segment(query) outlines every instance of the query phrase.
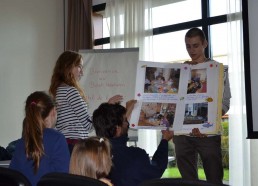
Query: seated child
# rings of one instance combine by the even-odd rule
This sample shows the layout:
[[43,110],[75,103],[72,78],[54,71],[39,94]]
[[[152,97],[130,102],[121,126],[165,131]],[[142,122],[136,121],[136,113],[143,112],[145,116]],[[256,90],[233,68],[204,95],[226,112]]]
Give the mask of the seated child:
[[54,172],[68,172],[69,168],[70,155],[67,143],[65,139],[64,135],[57,131],[48,127],[54,126],[56,122],[57,117],[55,105],[54,100],[46,93],[41,91],[37,91],[28,96],[25,106],[25,117],[23,123],[22,138],[18,140],[15,146],[15,151],[10,164],[10,168],[19,171],[25,175],[31,182],[32,186],[36,186],[41,177],[47,173]]
[[111,149],[109,141],[107,138],[91,137],[89,137],[89,138],[81,140],[75,145],[71,156],[69,173],[77,175],[85,176],[97,179],[105,183],[110,186],[114,185],[105,177],[109,174],[112,165],[111,150]]

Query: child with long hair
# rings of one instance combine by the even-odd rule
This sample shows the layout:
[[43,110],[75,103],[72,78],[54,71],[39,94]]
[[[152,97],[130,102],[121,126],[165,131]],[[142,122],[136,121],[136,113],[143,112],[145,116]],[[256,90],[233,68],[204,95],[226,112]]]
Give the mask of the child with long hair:
[[[91,116],[89,115],[88,110],[87,98],[82,88],[79,83],[79,81],[83,75],[83,62],[82,57],[79,53],[72,51],[64,51],[59,57],[54,68],[52,76],[51,83],[49,90],[50,94],[54,97],[57,104],[57,118],[56,129],[62,133],[63,133],[66,139],[69,146],[70,152],[72,152],[73,147],[80,139],[84,139],[88,137],[91,130],[93,129]],[[116,95],[109,99],[108,103],[114,103],[118,102],[122,100],[122,96]]]
[[23,124],[22,138],[18,140],[13,157],[10,164],[10,168],[17,170],[23,173],[31,182],[32,186],[36,186],[40,178],[45,174],[51,172],[68,172],[69,168],[69,164],[70,158],[69,150],[65,139],[63,135],[59,132],[49,127],[53,127],[56,122],[56,113],[55,104],[53,100],[49,95],[41,91],[37,91],[28,96],[25,107],[25,118]]
[[112,183],[107,179],[106,178],[109,173],[111,169],[112,164],[111,153],[111,149],[109,141],[107,138],[92,137],[88,137],[90,138],[84,140],[80,140],[74,147],[71,157],[70,163],[70,167],[69,171],[72,175],[73,174],[90,177],[96,179],[97,179],[105,183],[110,186],[112,186]]

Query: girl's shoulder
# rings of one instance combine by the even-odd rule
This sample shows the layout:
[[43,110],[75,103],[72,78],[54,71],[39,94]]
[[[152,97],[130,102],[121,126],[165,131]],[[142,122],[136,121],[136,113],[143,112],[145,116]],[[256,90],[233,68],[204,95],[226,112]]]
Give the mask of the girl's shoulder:
[[63,134],[56,130],[52,128],[45,128],[43,133],[44,137],[51,138],[64,138]]
[[74,93],[78,94],[80,92],[75,87],[64,84],[60,86],[57,88],[57,94],[66,94],[64,93],[69,94]]
[[59,85],[57,89],[60,90],[65,90],[74,89],[78,90],[74,87],[66,84],[61,84],[60,87]]

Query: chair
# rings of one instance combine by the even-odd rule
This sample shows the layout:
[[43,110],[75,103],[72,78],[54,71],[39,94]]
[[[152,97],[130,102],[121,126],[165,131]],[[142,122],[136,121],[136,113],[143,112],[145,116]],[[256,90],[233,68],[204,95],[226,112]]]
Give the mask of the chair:
[[20,172],[15,170],[4,167],[0,167],[0,186],[31,186],[31,184],[29,180]]
[[76,175],[65,173],[49,173],[41,177],[41,178],[37,185],[38,186],[106,186],[108,185],[96,179],[91,178],[83,176]]
[[0,167],[2,167],[9,168],[9,167],[11,160],[2,160],[4,161],[0,161]]
[[194,181],[186,180],[179,178],[163,178],[159,179],[154,179],[145,181],[140,184],[140,186],[228,186],[224,184],[220,184],[222,185],[212,183],[202,180],[198,180]]

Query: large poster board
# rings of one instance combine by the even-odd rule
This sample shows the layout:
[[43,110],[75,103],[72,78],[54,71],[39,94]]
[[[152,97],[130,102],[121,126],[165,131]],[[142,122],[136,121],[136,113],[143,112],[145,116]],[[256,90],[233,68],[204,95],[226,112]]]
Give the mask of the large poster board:
[[170,128],[175,131],[176,134],[189,134],[193,128],[199,128],[201,133],[212,134],[216,134],[220,128],[222,104],[223,80],[224,70],[222,64],[214,61],[203,63],[196,65],[192,65],[181,63],[162,63],[143,61],[139,61],[137,69],[137,79],[135,97],[138,101],[133,111],[129,127],[141,129],[163,129]]
[[[83,56],[84,66],[84,74],[80,82],[85,90],[88,99],[89,111],[90,115],[92,115],[94,110],[103,102],[107,102],[109,98],[113,96],[118,94],[123,95],[123,100],[122,105],[125,106],[126,102],[134,98],[136,75],[137,64],[139,60],[139,48],[127,48],[123,49],[104,49],[82,50],[78,52]],[[137,130],[129,130],[129,139],[133,140],[138,138]]]
[[135,87],[135,83],[137,64],[139,60],[139,48],[127,48],[125,49],[101,49],[85,50],[81,50],[80,53],[83,57],[84,65],[84,74],[81,80],[81,83],[86,93],[88,99],[89,109],[89,113],[92,114],[95,109],[103,102],[107,102],[109,98],[117,94],[123,95],[124,99],[121,104],[125,106],[126,101],[134,98]]

